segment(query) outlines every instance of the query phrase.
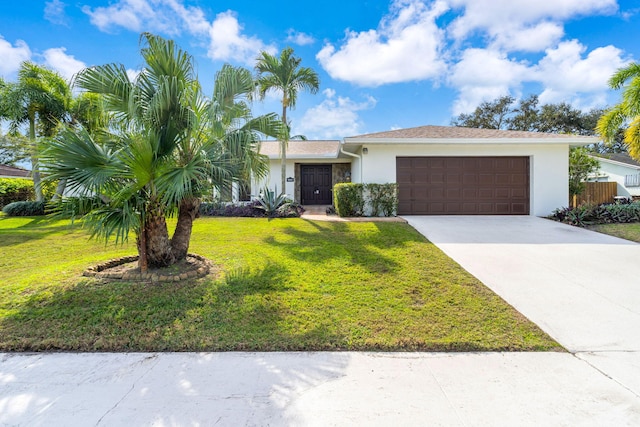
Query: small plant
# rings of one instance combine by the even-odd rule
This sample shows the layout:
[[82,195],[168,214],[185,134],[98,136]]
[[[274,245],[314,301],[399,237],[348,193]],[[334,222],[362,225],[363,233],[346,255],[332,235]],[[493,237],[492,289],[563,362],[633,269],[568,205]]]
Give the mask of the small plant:
[[45,202],[27,201],[20,201],[11,203],[5,206],[2,210],[6,215],[11,216],[40,216],[45,215]]
[[276,196],[277,190],[277,186],[273,192],[265,186],[259,197],[256,200],[259,204],[255,207],[262,210],[268,215],[266,216],[272,217],[276,215],[277,209],[281,207],[287,200],[286,194],[282,193]]
[[623,223],[640,222],[640,203],[636,202],[625,204],[602,204],[600,205],[586,204],[573,208],[566,208],[556,209],[548,218],[572,225],[583,227],[596,224]]

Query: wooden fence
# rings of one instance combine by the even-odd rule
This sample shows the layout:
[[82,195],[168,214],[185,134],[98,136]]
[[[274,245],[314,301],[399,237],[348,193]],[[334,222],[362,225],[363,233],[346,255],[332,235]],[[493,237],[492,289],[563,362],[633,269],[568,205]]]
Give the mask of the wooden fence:
[[594,204],[609,203],[614,201],[614,197],[617,196],[617,182],[587,182],[584,191],[579,195],[574,195],[571,199],[570,203],[572,207],[587,203]]

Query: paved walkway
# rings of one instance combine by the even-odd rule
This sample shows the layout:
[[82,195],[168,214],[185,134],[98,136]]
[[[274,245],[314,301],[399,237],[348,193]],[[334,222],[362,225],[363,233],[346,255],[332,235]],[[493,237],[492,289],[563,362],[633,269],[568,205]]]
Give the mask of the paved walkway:
[[408,217],[408,221],[494,290],[572,351],[568,353],[219,353],[39,354],[0,354],[0,425],[63,426],[232,426],[423,425],[464,426],[640,426],[640,362],[638,356],[638,276],[633,269],[640,258],[638,245],[535,218]]

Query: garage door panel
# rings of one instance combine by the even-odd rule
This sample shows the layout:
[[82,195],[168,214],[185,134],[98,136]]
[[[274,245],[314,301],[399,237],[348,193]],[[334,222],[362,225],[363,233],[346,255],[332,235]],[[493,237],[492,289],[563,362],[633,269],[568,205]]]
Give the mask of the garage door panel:
[[474,185],[478,183],[478,175],[474,173],[469,173],[463,172],[462,174],[463,180],[463,184],[466,185]]
[[397,181],[399,185],[399,214],[429,214],[434,215],[457,214],[493,214],[508,215],[529,213],[529,157],[397,157]]
[[481,185],[493,185],[494,183],[494,175],[490,174],[482,173],[480,173],[478,179],[478,183]]
[[430,174],[429,172],[429,182],[432,183],[444,183],[445,181],[445,174],[441,172],[435,173],[431,172]]

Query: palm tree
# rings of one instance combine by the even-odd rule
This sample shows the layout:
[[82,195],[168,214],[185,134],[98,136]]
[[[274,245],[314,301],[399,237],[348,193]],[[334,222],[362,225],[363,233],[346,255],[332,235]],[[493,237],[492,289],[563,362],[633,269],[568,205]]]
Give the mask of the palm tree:
[[[203,97],[195,72],[192,57],[169,40],[145,33],[141,38],[144,44],[141,52],[146,65],[134,81],[130,80],[123,65],[111,64],[84,70],[76,78],[76,84],[89,92],[101,94],[106,108],[112,115],[111,132],[95,137],[81,126],[67,128],[51,145],[46,154],[47,167],[52,179],[67,178],[70,189],[89,195],[99,195],[85,221],[92,231],[92,235],[108,239],[115,236],[116,242],[126,240],[130,230],[136,234],[140,268],[167,266],[186,257],[190,240],[192,226],[200,204],[199,196],[211,185],[220,186],[233,182],[246,167],[264,175],[266,159],[256,153],[260,138],[258,132],[277,133],[275,114],[252,119],[247,105],[242,101],[255,87],[249,71],[226,66],[217,74],[213,100]],[[173,237],[169,239],[166,216],[175,212],[179,215]]]
[[37,136],[51,138],[55,133],[59,123],[69,119],[69,110],[71,99],[71,91],[67,82],[58,73],[28,61],[22,63],[18,72],[18,81],[14,83],[6,83],[3,92],[3,103],[2,116],[10,121],[10,131],[15,134],[19,132],[21,126],[28,125],[28,137],[31,145],[30,152],[32,171],[37,201],[43,200],[39,162],[39,148],[36,142]]
[[316,72],[308,67],[300,67],[301,59],[294,56],[293,48],[287,47],[281,51],[280,56],[276,57],[263,51],[258,58],[255,68],[258,74],[258,92],[260,99],[264,99],[267,92],[273,90],[282,94],[282,133],[280,137],[281,169],[281,179],[282,191],[285,192],[286,178],[286,151],[288,143],[289,127],[287,120],[287,108],[295,108],[299,90],[305,90],[313,94],[317,93],[319,86],[319,78]]
[[608,142],[614,142],[617,134],[621,127],[628,126],[624,133],[624,140],[628,147],[629,154],[636,159],[640,160],[640,63],[630,63],[632,64],[618,70],[609,80],[609,86],[613,89],[623,89],[622,101],[607,111],[599,120],[596,129],[599,134]]

